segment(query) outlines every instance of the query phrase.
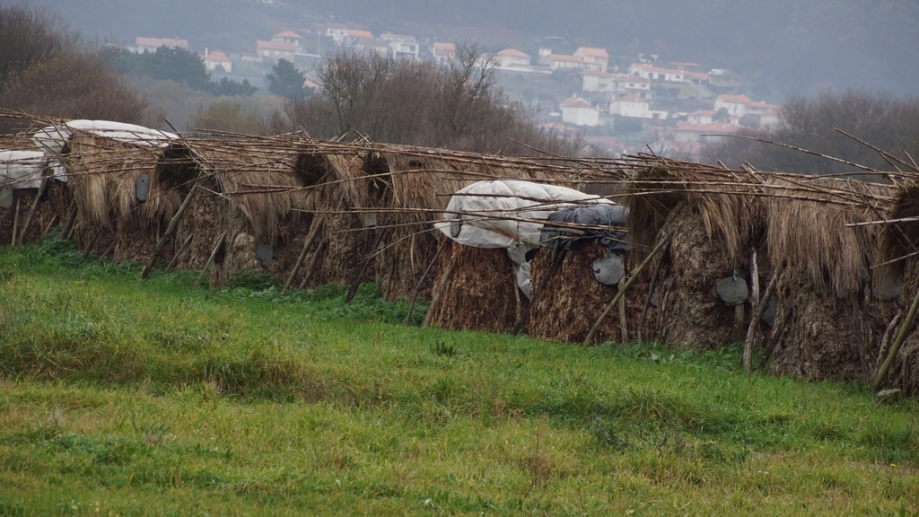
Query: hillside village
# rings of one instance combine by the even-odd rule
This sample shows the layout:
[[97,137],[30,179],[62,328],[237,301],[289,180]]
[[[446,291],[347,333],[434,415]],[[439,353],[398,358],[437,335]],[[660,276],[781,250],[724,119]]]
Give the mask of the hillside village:
[[[778,106],[740,94],[747,86],[726,69],[705,70],[695,62],[663,62],[658,55],[637,54],[629,66],[613,65],[606,49],[582,46],[569,54],[556,52],[549,46],[540,46],[534,56],[517,48],[506,48],[486,54],[500,84],[531,83],[536,86],[518,91],[507,87],[509,98],[532,110],[538,123],[546,130],[581,135],[596,149],[615,154],[650,148],[659,155],[698,159],[704,144],[717,141],[744,128],[760,128],[776,123]],[[207,71],[218,75],[247,77],[257,84],[277,61],[283,59],[293,63],[307,76],[306,87],[321,88],[312,75],[323,54],[337,50],[412,60],[430,60],[441,64],[450,62],[456,57],[457,43],[390,32],[373,33],[365,28],[344,23],[315,23],[305,31],[285,30],[255,41],[248,50],[237,52],[221,49],[193,49],[201,56]],[[129,49],[136,52],[153,51],[162,46],[190,49],[188,39],[139,37]],[[559,85],[571,86],[570,93],[558,94]]]

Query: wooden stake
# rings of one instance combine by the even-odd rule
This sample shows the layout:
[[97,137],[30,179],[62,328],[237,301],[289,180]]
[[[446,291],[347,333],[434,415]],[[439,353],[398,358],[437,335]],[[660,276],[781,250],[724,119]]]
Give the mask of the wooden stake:
[[17,199],[16,206],[14,214],[14,219],[12,231],[11,245],[14,246],[16,245],[17,237],[18,226],[19,216],[19,211],[21,198]]
[[[649,307],[651,299],[653,296],[655,291],[657,278],[663,262],[663,258],[660,258],[656,263],[649,286],[649,291],[642,310],[638,325],[637,334],[637,338],[640,343],[642,340],[642,331]],[[662,299],[658,299],[658,306],[662,307]]]
[[[625,344],[628,340],[628,328],[626,313],[626,299],[624,295],[619,300],[618,306],[619,310],[619,314],[621,334],[621,343]],[[618,289],[623,292],[625,286],[625,278],[619,280]]]
[[[755,341],[756,334],[763,312],[768,304],[777,282],[778,274],[774,272],[766,289],[759,301],[753,309],[751,320],[744,343],[743,360],[744,368],[749,372],[752,368],[752,351]],[[758,292],[758,279],[754,285],[754,289]]]
[[667,245],[672,237],[674,230],[671,230],[663,237],[629,278],[603,312],[590,330],[583,343],[584,346],[592,345],[594,336],[605,318],[631,285],[638,277],[641,272],[651,261],[656,254]]
[[107,255],[112,252],[115,247],[117,243],[118,238],[114,238],[106,249],[98,258],[96,262],[97,265],[101,264]]
[[566,255],[566,251],[557,248],[552,251],[559,251],[553,257],[549,268],[545,276],[544,285],[540,286],[533,286],[533,290],[531,291],[532,297],[529,304],[515,324],[511,334],[515,336],[527,325],[531,311],[540,299],[549,282],[563,261]]
[[413,293],[408,310],[407,315],[404,321],[404,325],[408,326],[409,325],[416,299],[429,273],[432,269],[441,252],[449,240],[447,237],[443,237],[443,239],[436,251],[432,259],[423,273]]
[[735,307],[733,341],[736,343],[740,343],[744,338],[745,307],[743,303]]
[[177,264],[178,259],[181,254],[185,250],[192,240],[194,236],[193,232],[189,234],[175,253],[173,257],[164,270],[164,273],[169,271],[173,266]]
[[324,215],[315,220],[309,233],[304,242],[304,244],[300,254],[288,278],[283,287],[282,294],[287,291],[292,283],[306,256],[309,249],[319,234],[325,220],[325,216]]
[[60,240],[67,240],[72,232],[75,225],[75,222],[77,211],[76,199],[72,199],[68,212],[67,218],[61,231],[60,236]]
[[901,326],[895,340],[891,345],[886,359],[880,368],[874,380],[873,386],[876,392],[882,385],[888,371],[900,347],[912,328],[916,313],[919,308],[919,289],[917,291],[908,313]]
[[88,256],[92,251],[95,245],[102,236],[102,233],[97,233],[90,243],[86,250],[84,250],[84,253],[81,259],[81,262],[86,260]]
[[385,230],[386,229],[378,229],[375,239],[371,247],[371,252],[367,255],[351,285],[344,301],[346,305],[352,301],[356,293],[370,263],[377,254],[377,250],[381,243]]
[[197,278],[194,285],[197,287],[201,281],[208,268],[213,262],[220,248],[224,243],[225,239],[227,235],[227,231],[225,229],[219,237],[208,259],[201,272]]
[[328,239],[323,239],[317,247],[309,265],[306,274],[298,287],[301,291],[306,286],[318,268],[320,260],[328,245]]
[[[33,202],[27,217],[20,232],[20,235],[18,239],[19,244],[23,244],[28,229],[31,224],[41,198],[47,189],[50,181],[48,177],[44,177],[41,183],[37,194]],[[15,245],[16,237],[14,232],[14,243]]]
[[42,233],[40,239],[45,237],[50,230],[58,220],[58,216],[55,214],[52,218],[51,220]]
[[439,281],[437,288],[432,297],[432,301],[430,305],[422,326],[425,327],[429,327],[433,319],[436,308],[440,302],[453,271],[455,265],[455,261],[452,255],[447,266]]
[[166,230],[158,241],[150,257],[141,274],[141,279],[146,279],[154,265],[157,257],[174,230],[177,226],[178,221],[188,206],[198,186],[197,180],[192,186],[182,203],[172,218]]

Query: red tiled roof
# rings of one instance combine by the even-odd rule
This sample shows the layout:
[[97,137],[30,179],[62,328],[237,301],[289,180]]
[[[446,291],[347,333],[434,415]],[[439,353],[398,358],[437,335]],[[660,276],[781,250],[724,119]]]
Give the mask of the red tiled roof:
[[608,58],[609,56],[606,50],[602,48],[580,47],[575,53],[576,55],[579,51],[583,56],[591,57]]
[[435,50],[447,51],[447,52],[456,50],[456,43],[436,42],[435,41],[434,46]]
[[686,124],[680,125],[674,130],[679,131],[683,131],[703,133],[734,133],[740,130],[742,127],[726,123],[714,122],[716,123],[704,124]]
[[575,56],[571,55],[557,54],[550,54],[549,59],[553,61],[581,62],[584,61],[583,57]]
[[271,36],[274,38],[300,39],[303,39],[303,37],[296,33],[292,31],[284,31]]
[[188,40],[173,38],[160,38],[136,37],[136,43],[138,46],[149,47],[155,47],[157,48],[162,46],[173,47],[181,47],[179,48],[187,49],[189,45]]
[[571,97],[560,102],[560,106],[564,107],[575,108],[592,108],[593,106],[583,99],[576,97]]
[[521,51],[514,49],[505,49],[500,51],[495,55],[502,56],[517,57],[521,57],[530,58],[529,55]]
[[297,46],[292,43],[278,42],[259,40],[257,40],[257,49],[282,50],[291,52],[295,52],[297,50]]
[[393,33],[383,33],[380,38],[387,39],[392,39],[409,40],[413,41],[415,40],[414,36],[409,35],[405,35]]
[[358,37],[371,38],[373,37],[371,32],[366,30],[351,29],[347,29],[345,32],[347,36],[352,37]]
[[209,53],[204,59],[208,61],[223,62],[229,62],[230,60],[226,54],[220,51],[215,50]]

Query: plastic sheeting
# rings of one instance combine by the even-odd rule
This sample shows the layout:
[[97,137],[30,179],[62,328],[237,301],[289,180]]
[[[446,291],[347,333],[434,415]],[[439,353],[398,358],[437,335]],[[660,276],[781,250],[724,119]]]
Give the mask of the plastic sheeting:
[[[544,247],[570,249],[577,246],[580,241],[589,240],[598,240],[609,249],[610,253],[622,253],[628,251],[626,224],[627,226],[628,209],[618,204],[604,204],[596,206],[576,207],[565,208],[557,212],[550,214],[541,232],[540,244]],[[595,228],[583,229],[558,226],[553,226],[551,222],[560,222],[587,225],[596,227],[605,225],[607,229],[599,229]]]
[[573,189],[518,180],[492,180],[477,182],[456,192],[448,204],[444,217],[445,221],[435,223],[435,227],[447,236],[460,244],[483,248],[502,248],[537,247],[540,243],[540,233],[545,220],[553,213],[567,207],[598,204],[618,206],[606,199],[593,195],[583,193]]
[[163,147],[169,144],[170,140],[179,139],[178,135],[137,125],[103,120],[92,120],[80,119],[66,122],[60,125],[51,125],[37,131],[33,134],[33,139],[40,148],[55,156],[59,154],[74,130],[86,131],[101,137],[111,138],[119,141],[136,143],[142,145]]
[[43,152],[39,151],[5,150],[0,150],[0,188],[20,189],[39,188],[42,178],[42,170],[46,167],[47,159]]

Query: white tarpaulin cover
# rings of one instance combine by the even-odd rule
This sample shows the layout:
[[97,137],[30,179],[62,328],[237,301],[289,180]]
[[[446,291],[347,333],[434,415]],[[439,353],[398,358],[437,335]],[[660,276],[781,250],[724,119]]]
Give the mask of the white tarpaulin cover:
[[73,130],[87,131],[96,135],[125,142],[132,142],[137,144],[163,147],[169,144],[169,140],[178,139],[178,135],[137,125],[103,120],[72,120],[59,125],[51,125],[37,131],[33,134],[33,139],[39,147],[46,150],[53,155],[58,155],[71,135]]
[[0,150],[0,188],[22,189],[29,188],[39,188],[42,177],[42,171],[46,164],[46,158],[43,152],[39,151],[7,150]]
[[491,180],[477,182],[457,191],[450,200],[444,215],[444,221],[435,223],[435,227],[447,236],[460,244],[483,248],[532,248],[540,245],[540,231],[546,218],[552,213],[566,207],[589,204],[615,204],[609,200],[568,188],[517,180]]

